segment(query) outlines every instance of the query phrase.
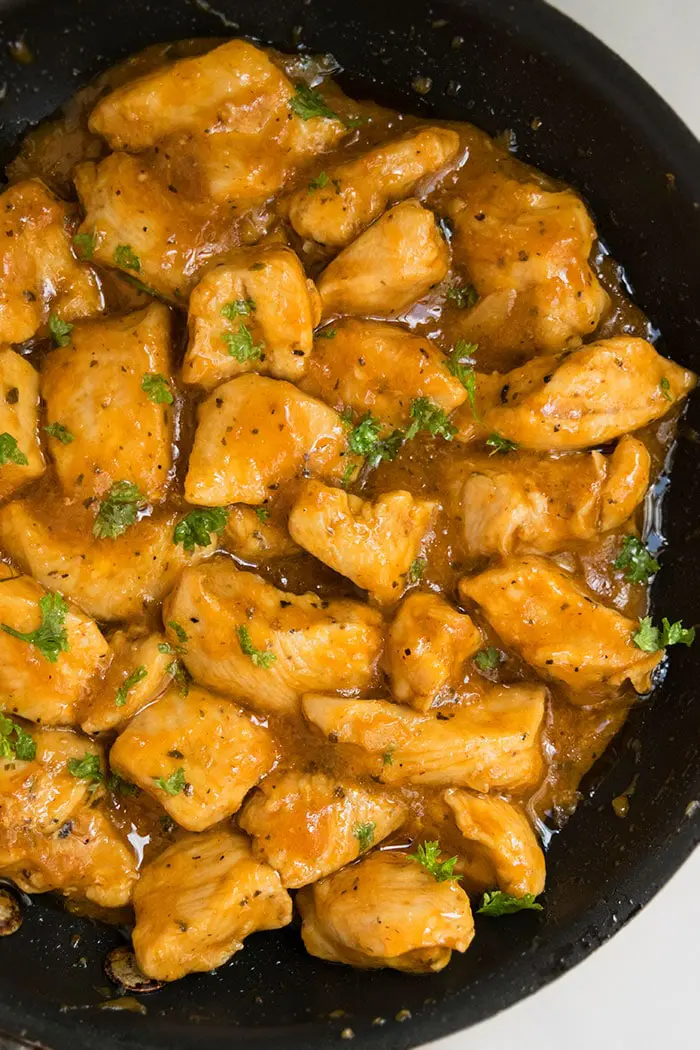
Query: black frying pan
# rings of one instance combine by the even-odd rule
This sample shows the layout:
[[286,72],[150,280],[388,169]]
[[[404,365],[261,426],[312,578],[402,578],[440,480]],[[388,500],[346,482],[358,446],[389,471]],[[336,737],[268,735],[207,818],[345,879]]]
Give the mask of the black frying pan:
[[[112,62],[152,42],[198,35],[247,33],[291,51],[299,38],[310,50],[331,50],[346,69],[340,83],[351,93],[438,117],[468,119],[492,132],[513,128],[521,157],[579,187],[592,208],[602,237],[626,269],[635,297],[664,335],[661,350],[685,365],[700,371],[700,146],[672,112],[629,68],[589,35],[539,0],[366,0],[119,0],[0,0],[0,85],[7,80],[7,97],[0,107],[0,160],[7,160],[25,127],[48,115],[80,85]],[[695,701],[700,645],[693,650],[674,650],[667,677],[650,703],[642,703],[587,783],[579,810],[550,848],[545,912],[479,923],[475,944],[438,976],[414,977],[391,971],[364,972],[327,965],[305,954],[296,929],[254,936],[230,964],[211,975],[193,976],[142,999],[148,1013],[101,1010],[102,958],[120,939],[120,933],[67,915],[48,899],[33,898],[20,933],[0,943],[0,1029],[59,1050],[175,1050],[238,1050],[255,1046],[287,1050],[337,1050],[342,1030],[350,1027],[363,1048],[401,1050],[473,1023],[511,1004],[580,961],[640,909],[679,866],[699,839],[700,821],[689,804],[700,797],[700,707]],[[665,501],[665,531],[670,544],[653,595],[658,614],[700,623],[700,564],[695,556],[700,518],[700,472],[696,471],[700,401],[697,397],[682,428],[671,490]],[[628,786],[635,771],[640,774],[627,821],[615,817],[610,800]],[[24,67],[8,58],[7,43],[23,35],[37,60]],[[432,77],[434,87],[424,100],[409,89],[415,75]],[[241,28],[227,26],[212,6]]]

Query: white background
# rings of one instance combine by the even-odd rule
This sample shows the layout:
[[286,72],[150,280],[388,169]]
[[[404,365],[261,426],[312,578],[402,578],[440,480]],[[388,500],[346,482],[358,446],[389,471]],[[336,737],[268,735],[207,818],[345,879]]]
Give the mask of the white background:
[[[649,906],[624,929],[577,968],[522,1003],[467,1032],[430,1044],[430,1050],[697,1050],[700,1046],[700,1024],[697,1007],[700,978],[700,848]],[[579,21],[627,60],[658,90],[700,138],[700,0],[552,0],[552,4]]]

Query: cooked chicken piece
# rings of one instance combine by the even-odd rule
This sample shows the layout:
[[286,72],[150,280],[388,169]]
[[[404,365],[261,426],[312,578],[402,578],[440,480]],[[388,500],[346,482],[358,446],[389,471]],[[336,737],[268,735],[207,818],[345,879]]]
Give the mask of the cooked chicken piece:
[[116,631],[110,639],[110,647],[114,655],[111,666],[104,679],[84,703],[81,713],[81,724],[84,732],[92,734],[119,727],[127,722],[140,710],[159,696],[171,681],[176,658],[174,649],[161,633],[150,633],[144,628],[133,628]]
[[37,436],[39,393],[39,377],[30,363],[9,348],[2,348],[0,352],[0,500],[10,496],[22,485],[42,475],[45,469],[45,462]]
[[237,812],[246,794],[277,761],[277,749],[270,732],[230,700],[216,696],[199,687],[190,686],[185,696],[173,685],[162,699],[139,713],[117,739],[110,752],[110,766],[158,800],[177,823],[191,831],[201,831]]
[[280,875],[284,887],[295,888],[309,884],[349,863],[400,827],[406,816],[406,805],[373,787],[366,788],[349,780],[332,777],[324,773],[304,773],[292,771],[265,780],[246,803],[238,819],[240,826],[252,836],[254,855],[270,864]]
[[600,699],[628,679],[639,693],[649,689],[651,672],[663,657],[663,651],[648,653],[635,646],[632,637],[638,624],[620,613],[595,601],[572,576],[547,559],[533,556],[511,560],[502,566],[460,580],[460,595],[476,602],[506,645],[517,650],[527,662],[544,675],[563,682],[571,688],[573,702],[588,704]]
[[518,897],[530,894],[536,897],[543,891],[545,882],[545,858],[528,820],[519,807],[501,798],[477,794],[461,789],[448,789],[444,797],[463,840],[457,870],[463,870],[473,886],[475,881],[469,877],[474,866],[479,870],[485,864],[491,868],[492,873],[488,882],[476,888],[480,889],[492,889],[496,886],[505,893]]
[[190,296],[188,318],[189,342],[183,365],[183,381],[210,389],[223,381],[241,373],[253,371],[292,381],[303,375],[313,344],[313,329],[320,317],[320,301],[314,283],[306,278],[301,261],[289,247],[273,246],[242,249],[223,264],[207,272]]
[[454,257],[463,264],[482,301],[465,318],[463,334],[474,342],[528,353],[561,350],[568,342],[593,332],[610,300],[588,263],[597,233],[583,203],[572,191],[548,192],[534,182],[518,182],[498,172],[486,174],[470,184],[466,198],[456,201],[450,212],[455,225]]
[[543,686],[520,685],[493,689],[486,697],[470,704],[454,704],[423,714],[385,700],[361,700],[308,693],[303,699],[302,708],[307,719],[314,724],[334,743],[355,745],[368,752],[383,756],[380,779],[391,784],[414,783],[425,785],[465,786],[477,791],[520,789],[536,785],[542,766],[539,737],[544,715],[546,690]]
[[133,933],[133,945],[140,969],[152,978],[169,982],[192,972],[209,971],[222,964],[243,947],[244,938],[256,931],[282,928],[292,920],[292,903],[276,872],[266,864],[253,860],[248,840],[242,835],[224,827],[197,835],[188,835],[171,846],[145,867],[134,892],[135,925]]
[[289,204],[289,219],[298,236],[334,247],[345,247],[370,223],[380,216],[390,202],[400,200],[412,194],[420,180],[445,168],[455,157],[459,149],[459,137],[455,131],[439,127],[423,127],[409,132],[400,138],[378,145],[350,161],[325,169],[319,178],[324,185],[304,186],[292,195]]
[[409,705],[418,711],[427,711],[435,699],[449,692],[457,683],[460,671],[465,661],[481,647],[482,641],[481,633],[468,616],[459,612],[440,597],[432,593],[417,592],[409,595],[401,605],[389,629],[383,662],[384,668],[390,679],[391,691],[395,700]]
[[304,481],[300,487],[299,494],[289,515],[289,530],[292,537],[300,546],[368,592],[381,604],[392,604],[400,598],[407,584],[410,566],[416,558],[434,517],[437,503],[415,499],[408,491],[384,493],[374,502],[365,501],[338,488],[332,488],[314,481]]
[[20,343],[31,338],[47,324],[50,314],[65,322],[99,313],[103,308],[100,286],[93,269],[77,261],[71,250],[71,239],[74,227],[71,209],[55,197],[39,179],[30,179],[8,187],[0,197],[0,272],[2,279],[0,286],[0,343]]
[[624,436],[609,457],[599,452],[577,453],[553,459],[517,453],[498,457],[475,457],[468,462],[456,463],[450,467],[452,510],[462,522],[466,549],[470,555],[511,554],[526,551],[545,553],[560,549],[572,540],[586,540],[624,523],[643,499],[648,488],[651,459],[645,445],[635,437]]
[[188,502],[211,507],[237,502],[261,504],[284,482],[309,473],[332,478],[340,478],[344,470],[346,430],[338,414],[321,402],[301,392],[289,382],[254,375],[243,375],[217,388],[200,407],[196,434],[185,485],[185,495]]
[[450,421],[457,427],[456,440],[465,443],[470,443],[476,440],[485,441],[490,435],[490,431],[486,427],[484,420],[485,414],[499,401],[506,377],[500,373],[474,373],[474,390],[473,405],[471,397],[458,408]]
[[301,385],[306,392],[322,399],[338,411],[350,407],[360,416],[368,412],[390,427],[405,427],[409,424],[411,404],[417,398],[426,397],[448,413],[463,403],[467,395],[461,383],[448,372],[446,358],[427,338],[413,334],[407,329],[396,324],[349,319],[338,323],[325,331],[335,333],[330,337],[322,333],[315,341],[313,353]]
[[225,530],[223,536],[223,545],[241,559],[254,561],[291,556],[299,553],[300,549],[290,536],[285,525],[274,519],[265,516],[269,513],[265,507],[255,508],[239,505],[229,511]]
[[325,317],[340,314],[376,315],[383,316],[398,314],[423,296],[444,278],[449,267],[450,257],[449,249],[438,228],[434,214],[415,200],[407,200],[390,209],[331,262],[322,273],[317,283]]
[[570,354],[537,358],[503,376],[500,394],[484,415],[483,423],[486,428],[526,448],[562,451],[583,449],[610,441],[664,416],[675,402],[685,397],[696,384],[695,374],[660,356],[643,338],[617,337],[584,346]]
[[[80,705],[97,677],[106,671],[112,657],[109,646],[94,622],[76,607],[68,604],[64,611],[61,597],[49,598],[44,588],[28,576],[12,576],[6,566],[6,575],[0,586],[0,705],[5,711],[45,725],[77,724]],[[6,627],[28,636],[26,640],[8,633]],[[44,611],[40,604],[45,597],[50,608]],[[43,623],[44,629],[38,637],[35,633]]]
[[[165,603],[163,618],[166,625],[177,621],[188,633],[187,650],[182,659],[195,680],[205,685],[245,699],[246,704],[262,712],[291,713],[298,711],[301,694],[312,690],[349,691],[369,689],[377,680],[377,665],[383,642],[382,616],[362,603],[349,600],[322,601],[315,593],[299,595],[279,590],[252,573],[238,571],[228,558],[217,557],[183,573],[178,584]],[[178,640],[170,627],[167,636],[174,642]]]
[[401,852],[378,851],[356,864],[342,870],[301,891],[295,898],[303,919],[302,935],[306,949],[319,958],[363,968],[390,968],[415,973],[438,972],[448,964],[452,950],[465,952],[474,937],[474,925],[468,897],[455,879],[438,881],[411,855]]
[[132,314],[74,325],[68,345],[47,355],[42,370],[42,395],[46,403],[47,421],[67,428],[73,440],[50,437],[50,446],[64,494],[83,497],[102,496],[114,482],[126,480],[136,484],[145,500],[158,501],[164,498],[172,465],[172,410],[169,404],[154,399],[142,385],[149,377],[160,376],[168,382],[170,371],[169,356],[170,324],[169,311],[162,304],[155,303]]
[[205,556],[212,548],[203,548],[189,554],[173,541],[174,516],[145,517],[116,539],[97,539],[92,536],[93,515],[81,508],[66,521],[56,505],[41,504],[37,501],[15,500],[0,509],[0,545],[24,569],[49,588],[59,585],[62,593],[75,601],[92,616],[101,621],[112,621],[139,617],[150,603],[161,600],[172,587],[176,577],[182,567]]

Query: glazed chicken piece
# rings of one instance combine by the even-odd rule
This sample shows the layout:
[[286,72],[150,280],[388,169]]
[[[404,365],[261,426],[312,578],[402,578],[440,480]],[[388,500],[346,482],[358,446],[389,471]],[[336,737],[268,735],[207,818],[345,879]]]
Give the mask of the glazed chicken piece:
[[313,329],[320,317],[320,301],[314,284],[306,277],[300,261],[292,250],[283,246],[243,248],[224,263],[207,272],[191,294],[188,313],[189,343],[183,366],[183,381],[210,389],[225,380],[242,373],[252,371],[292,381],[303,375],[313,344]]
[[158,980],[171,981],[193,972],[209,971],[222,964],[243,947],[244,938],[256,931],[282,928],[292,920],[292,901],[282,886],[278,874],[266,864],[252,858],[248,838],[224,827],[200,834],[183,837],[145,867],[134,891],[135,926],[133,932],[133,946],[139,966],[144,973]]
[[520,685],[495,689],[474,703],[446,705],[424,714],[385,700],[361,700],[315,694],[305,695],[302,706],[306,718],[334,743],[355,745],[365,751],[383,757],[379,776],[385,783],[457,786],[469,787],[476,791],[513,790],[532,787],[538,782],[542,767],[539,738],[545,710],[545,690],[543,686]]
[[400,598],[408,582],[409,570],[426,538],[437,507],[435,503],[416,499],[407,491],[384,493],[373,503],[314,481],[307,481],[302,483],[289,517],[289,530],[292,537],[299,545],[337,572],[349,578],[381,604],[392,604]]
[[185,696],[173,685],[162,699],[139,713],[117,739],[110,752],[110,766],[161,803],[173,820],[190,831],[201,831],[237,812],[245,795],[274,764],[277,758],[276,745],[269,731],[232,701],[212,694],[203,688],[190,686]]
[[404,428],[409,425],[411,404],[417,398],[426,397],[448,414],[464,402],[467,396],[465,387],[447,371],[447,359],[427,338],[416,335],[398,324],[349,319],[333,325],[327,332],[334,332],[332,337],[320,333],[314,344],[314,349],[301,385],[306,392],[320,398],[339,412],[350,407],[359,418],[369,412],[387,426]]
[[127,630],[118,630],[108,640],[114,658],[104,679],[88,698],[81,711],[81,724],[84,732],[93,734],[122,726],[144,707],[158,697],[170,682],[176,665],[175,650],[160,633],[151,633],[143,627],[134,627]]
[[42,475],[45,469],[45,462],[37,435],[39,396],[39,377],[30,363],[9,348],[2,348],[0,352],[0,500],[10,496],[22,485]]
[[466,198],[455,201],[449,212],[455,226],[453,249],[456,260],[463,265],[481,300],[463,321],[461,334],[482,347],[526,353],[555,351],[594,331],[610,300],[588,263],[597,234],[583,202],[572,191],[550,192],[533,182],[518,182],[497,172],[485,175],[470,183]]
[[465,952],[474,937],[474,925],[468,897],[455,879],[438,881],[408,853],[379,851],[301,891],[295,898],[303,919],[302,936],[307,951],[320,958],[363,968],[389,968],[416,973],[438,972],[449,963],[452,950]]
[[340,314],[387,316],[398,314],[422,297],[445,277],[449,267],[450,257],[449,249],[438,228],[434,214],[413,199],[402,202],[386,212],[328,265],[319,278],[317,284],[325,317]]
[[309,884],[355,860],[364,852],[381,841],[402,825],[406,815],[406,805],[372,786],[366,788],[349,780],[332,777],[324,773],[304,773],[292,771],[265,780],[246,803],[238,819],[240,826],[253,837],[253,855],[270,864],[280,875],[284,887],[295,888]]
[[[169,360],[170,320],[167,308],[156,302],[144,309],[124,316],[74,325],[68,345],[47,355],[42,371],[42,395],[46,403],[47,421],[66,428],[73,439],[66,442],[65,437],[49,437],[50,448],[65,495],[82,497],[101,496],[117,481],[133,481],[147,501],[156,502],[164,498],[172,465],[172,410],[158,391],[169,391]],[[155,392],[143,389],[156,376],[165,380]]]
[[75,226],[70,208],[55,197],[39,179],[30,179],[8,187],[0,197],[0,272],[2,279],[0,286],[0,343],[20,343],[30,339],[46,326],[50,315],[65,322],[99,313],[103,308],[102,296],[96,275],[90,267],[78,262],[71,249],[71,241]]
[[[69,605],[64,608],[60,596],[51,596],[34,580],[27,576],[14,576],[7,567],[0,588],[0,705],[5,711],[44,725],[67,725],[78,723],[80,705],[97,678],[106,671],[111,659],[109,645],[94,622],[76,607]],[[19,638],[8,632],[7,627],[28,637]],[[35,633],[43,623],[45,629],[38,638]]]
[[266,517],[269,512],[263,507],[254,508],[241,505],[229,509],[226,526],[222,540],[223,545],[240,559],[252,561],[267,560],[280,557],[288,557],[299,553],[300,549],[290,536],[286,527],[278,520]]
[[572,576],[547,559],[531,556],[509,561],[474,577],[463,578],[459,586],[460,594],[478,604],[504,643],[520,653],[523,659],[545,676],[565,683],[572,691],[570,700],[585,705],[604,698],[628,679],[638,692],[649,690],[651,673],[663,656],[663,651],[648,653],[635,646],[632,636],[639,625],[617,611],[596,602]]
[[459,137],[455,131],[439,127],[423,127],[411,131],[399,138],[376,146],[352,160],[325,169],[319,178],[324,185],[315,187],[311,184],[304,186],[293,194],[289,202],[289,219],[298,236],[341,249],[356,238],[365,227],[379,217],[389,203],[411,195],[421,179],[437,173],[455,159],[459,148]]
[[435,699],[443,698],[457,683],[462,666],[482,645],[481,633],[468,616],[459,612],[439,596],[428,592],[416,592],[409,595],[402,603],[389,629],[383,661],[384,668],[389,677],[392,695],[398,702],[406,704],[419,711],[427,711]]
[[342,476],[345,462],[346,430],[338,414],[320,401],[302,393],[290,383],[250,374],[238,377],[217,388],[199,408],[198,424],[185,485],[185,497],[189,503],[211,507],[235,503],[262,504],[284,483],[297,476],[312,474],[333,478]]
[[[280,713],[297,713],[301,695],[311,690],[350,691],[369,689],[377,679],[377,665],[383,642],[383,626],[380,614],[361,603],[347,599],[323,601],[314,593],[299,595],[279,590],[252,573],[238,571],[228,558],[216,557],[193,569],[186,569],[164,606],[164,623],[176,622],[187,631],[188,639],[183,661],[197,682],[244,699],[256,711]],[[171,626],[166,633],[173,644],[178,640]]]
[[645,497],[649,482],[651,459],[645,445],[635,437],[624,436],[610,456],[597,452],[577,453],[553,459],[524,454],[493,457],[480,456],[463,463],[455,463],[448,468],[450,478],[451,510],[462,523],[466,550],[471,555],[512,554],[526,551],[546,553],[560,549],[572,540],[587,540],[623,524]]

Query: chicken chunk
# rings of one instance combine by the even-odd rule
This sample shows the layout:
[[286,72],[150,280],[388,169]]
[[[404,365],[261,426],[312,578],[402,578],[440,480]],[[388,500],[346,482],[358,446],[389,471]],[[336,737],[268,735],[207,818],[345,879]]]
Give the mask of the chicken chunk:
[[65,322],[99,313],[103,308],[102,296],[96,275],[91,268],[77,261],[71,250],[71,240],[75,225],[70,208],[55,197],[39,179],[30,179],[8,187],[0,197],[0,307],[0,343],[21,343],[33,337],[47,324],[50,313]]
[[324,315],[349,314],[385,316],[398,314],[422,297],[445,277],[449,267],[450,255],[448,247],[439,230],[432,212],[413,199],[402,202],[389,210],[332,261],[322,273],[317,283]]
[[307,951],[320,958],[363,968],[389,968],[416,973],[438,972],[448,964],[452,950],[465,952],[474,937],[474,925],[468,897],[455,879],[438,881],[407,853],[379,851],[301,891],[295,898],[303,919],[302,936]]
[[492,172],[470,183],[466,198],[455,201],[450,213],[455,225],[453,248],[457,261],[463,264],[481,299],[464,321],[462,335],[486,348],[508,349],[526,353],[555,351],[594,331],[610,300],[588,263],[597,233],[582,201],[572,191],[548,192],[535,182],[520,182]]
[[320,729],[329,740],[341,744],[350,744],[382,757],[381,780],[391,784],[452,785],[469,787],[477,791],[512,790],[535,786],[541,774],[540,732],[545,712],[545,687],[520,685],[495,689],[477,702],[444,706],[424,715],[385,700],[359,700],[313,694],[304,696],[302,707],[306,718]]
[[639,693],[650,688],[650,674],[663,656],[663,651],[649,653],[635,646],[632,636],[638,625],[617,611],[596,602],[572,576],[547,559],[530,556],[518,560],[514,559],[474,577],[463,578],[459,586],[461,595],[476,602],[506,645],[517,650],[528,663],[546,676],[565,683],[572,691],[571,700],[583,704],[594,702],[629,680]]
[[464,402],[467,394],[461,383],[447,372],[447,358],[427,338],[415,335],[405,328],[396,324],[349,319],[333,325],[331,338],[318,336],[301,386],[307,393],[320,398],[339,412],[348,407],[360,415],[370,413],[386,425],[404,428],[410,423],[411,402],[420,397],[426,397],[448,414]]
[[308,472],[325,477],[338,478],[343,474],[346,443],[346,431],[338,414],[321,402],[301,392],[289,382],[254,375],[243,375],[217,388],[200,407],[197,429],[185,485],[185,495],[188,502],[211,507],[237,502],[260,505],[283,483]]
[[451,467],[452,510],[462,522],[466,549],[470,555],[511,554],[527,551],[545,553],[560,549],[572,540],[586,540],[623,524],[645,497],[649,482],[651,459],[645,445],[635,437],[625,435],[608,457],[599,452],[577,453],[553,459],[517,454],[496,459],[482,456]]
[[[76,607],[64,604],[60,596],[50,597],[36,581],[26,576],[12,576],[8,570],[0,588],[0,706],[7,711],[35,722],[50,725],[77,724],[80,706],[93,683],[107,668],[111,659],[109,645],[94,622]],[[8,632],[8,628],[25,636],[20,637]],[[35,632],[44,624],[40,636]]]
[[292,771],[273,778],[267,778],[246,803],[238,819],[240,826],[252,836],[254,855],[270,864],[280,875],[284,887],[293,888],[307,885],[357,859],[364,851],[377,844],[400,827],[406,817],[406,805],[373,787],[365,788],[356,783],[320,773],[304,773]]
[[482,641],[481,633],[468,616],[459,612],[440,597],[432,593],[417,592],[409,595],[401,605],[389,629],[383,663],[390,680],[392,694],[395,700],[409,705],[418,711],[427,711],[435,699],[444,697],[458,681],[459,673],[465,661],[481,647]]
[[0,500],[10,496],[22,485],[42,475],[45,469],[45,462],[37,435],[39,396],[39,377],[30,363],[9,348],[2,348],[0,352]]
[[266,517],[267,512],[266,508],[254,508],[240,505],[230,509],[223,537],[223,545],[240,559],[252,561],[282,557],[288,557],[299,553],[300,549],[291,538],[285,525],[276,519]]
[[292,903],[288,893],[282,888],[279,876],[271,867],[252,858],[248,840],[242,835],[223,827],[205,833],[183,837],[145,867],[134,892],[135,924],[133,934],[133,945],[139,966],[146,975],[159,980],[172,981],[192,972],[209,971],[222,964],[243,947],[244,938],[256,931],[282,928],[292,920]]
[[320,317],[320,301],[314,284],[306,277],[299,259],[289,247],[273,246],[242,249],[223,264],[207,272],[190,296],[188,318],[189,342],[183,365],[183,381],[210,389],[223,381],[241,373],[253,371],[293,382],[303,375],[313,344],[313,329]]
[[230,700],[216,696],[199,687],[191,686],[185,696],[174,685],[159,702],[138,713],[117,739],[110,752],[110,763],[113,769],[157,799],[176,822],[190,831],[201,831],[237,812],[245,795],[274,764],[277,758],[276,745],[269,731]]
[[144,628],[135,627],[125,631],[117,630],[110,639],[110,647],[114,655],[111,666],[104,679],[88,698],[81,711],[81,725],[85,732],[92,734],[116,728],[126,723],[145,706],[157,698],[171,681],[173,670],[174,650],[161,633],[150,633]]
[[47,355],[42,372],[42,395],[46,403],[47,421],[65,426],[74,440],[67,442],[57,437],[50,438],[50,446],[64,494],[83,497],[102,496],[114,482],[126,480],[135,483],[146,500],[156,502],[164,498],[172,465],[172,410],[169,404],[153,399],[143,385],[152,376],[169,377],[170,318],[167,308],[157,302],[143,309],[125,316],[74,325],[69,345]]
[[164,607],[164,623],[178,622],[187,632],[189,638],[183,660],[196,682],[245,699],[246,704],[261,712],[296,713],[301,695],[311,690],[350,691],[370,689],[377,679],[377,665],[383,642],[382,616],[362,603],[349,600],[323,601],[312,593],[298,596],[278,589],[254,574],[238,571],[229,559],[217,557],[184,572]]
[[289,530],[292,537],[299,545],[339,573],[349,578],[382,604],[391,604],[399,599],[407,584],[409,568],[416,558],[433,520],[437,504],[416,499],[407,491],[384,493],[374,502],[365,501],[338,488],[331,488],[314,481],[306,481],[302,485],[289,517]]
[[413,193],[419,181],[429,175],[437,173],[455,159],[459,149],[459,137],[455,131],[439,127],[424,127],[412,130],[400,138],[378,145],[350,161],[325,169],[323,185],[315,188],[304,186],[292,195],[289,204],[289,220],[300,237],[338,248],[346,246],[370,223],[379,217],[389,203],[406,197]]

